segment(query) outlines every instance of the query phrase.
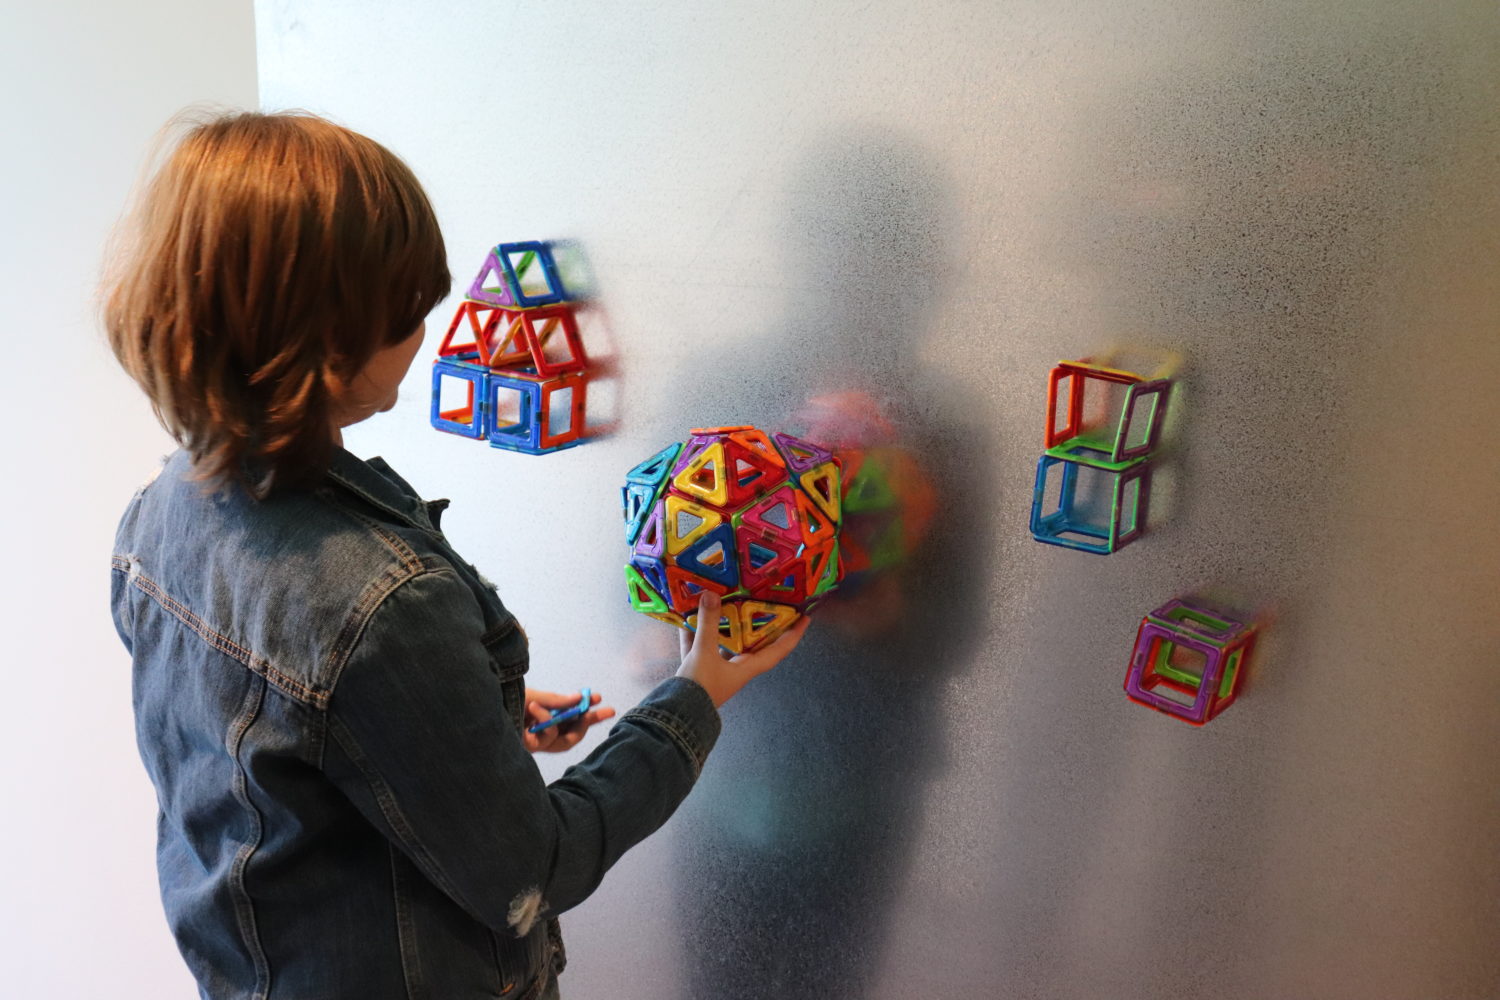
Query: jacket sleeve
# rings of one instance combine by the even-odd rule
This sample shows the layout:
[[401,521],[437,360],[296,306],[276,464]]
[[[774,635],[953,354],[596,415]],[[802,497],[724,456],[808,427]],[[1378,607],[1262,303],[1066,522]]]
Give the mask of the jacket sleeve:
[[473,593],[449,568],[424,571],[396,587],[373,614],[343,670],[325,716],[324,771],[365,816],[398,845],[433,882],[473,916],[496,931],[525,935],[538,917],[563,912],[587,898],[621,854],[663,825],[691,788],[720,728],[717,711],[701,686],[681,678],[668,679],[617,721],[604,743],[548,787],[504,707],[501,682],[481,637],[483,618]]

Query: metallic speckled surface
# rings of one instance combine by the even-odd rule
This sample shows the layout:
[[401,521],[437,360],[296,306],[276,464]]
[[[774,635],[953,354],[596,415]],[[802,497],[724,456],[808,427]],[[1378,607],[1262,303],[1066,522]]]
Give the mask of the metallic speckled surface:
[[[599,689],[624,706],[672,666],[673,635],[624,606],[617,490],[627,468],[695,425],[745,422],[784,428],[820,394],[859,391],[877,401],[940,490],[941,512],[892,605],[820,623],[798,656],[729,705],[724,736],[694,794],[667,829],[625,859],[567,924],[571,958],[565,996],[666,997],[1446,998],[1500,996],[1500,464],[1489,438],[1500,426],[1500,9],[1489,3],[1116,3],[459,3],[258,2],[262,100],[323,111],[388,143],[411,162],[437,202],[460,283],[494,240],[574,236],[588,248],[621,366],[619,434],[546,459],[504,454],[426,428],[425,371],[414,372],[398,410],[349,434],[356,452],[384,454],[423,491],[455,498],[444,525],[528,625],[537,682]],[[1025,529],[1050,365],[1129,344],[1184,357],[1146,538],[1107,559],[1035,544]],[[1120,688],[1140,615],[1183,592],[1210,596],[1269,622],[1241,700],[1200,730],[1129,703]]]

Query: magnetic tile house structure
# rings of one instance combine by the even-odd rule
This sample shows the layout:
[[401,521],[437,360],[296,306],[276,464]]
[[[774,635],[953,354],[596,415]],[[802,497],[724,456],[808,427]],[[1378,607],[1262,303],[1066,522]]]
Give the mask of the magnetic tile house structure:
[[431,424],[439,430],[487,441],[496,448],[539,455],[580,444],[589,437],[586,414],[588,384],[595,375],[580,336],[577,313],[581,300],[571,297],[564,283],[550,241],[503,243],[491,250],[453,318],[433,367]]
[[1147,521],[1153,454],[1159,443],[1171,387],[1169,378],[1151,378],[1085,361],[1062,361],[1050,373],[1045,451],[1038,463],[1030,519],[1031,532],[1038,541],[1098,554],[1110,554],[1141,536]]

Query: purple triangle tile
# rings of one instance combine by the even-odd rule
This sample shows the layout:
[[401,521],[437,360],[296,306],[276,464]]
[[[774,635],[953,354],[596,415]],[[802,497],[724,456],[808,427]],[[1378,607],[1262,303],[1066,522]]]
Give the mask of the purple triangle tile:
[[[775,432],[772,437],[783,457],[792,471],[799,474],[825,462],[831,461],[833,457],[832,453],[821,447],[781,432]],[[799,457],[798,452],[807,452],[812,457]]]
[[659,500],[644,519],[633,550],[633,555],[657,558],[663,558],[665,553],[664,517],[665,500]]
[[721,438],[721,435],[713,435],[695,434],[685,443],[671,471],[671,476],[674,477],[678,474],[705,448]]
[[[485,263],[470,285],[467,296],[471,300],[495,306],[511,306],[515,304],[509,284],[505,279],[505,272],[496,250],[491,250],[485,259]],[[490,274],[494,275],[498,283],[498,288],[486,289],[483,280]]]

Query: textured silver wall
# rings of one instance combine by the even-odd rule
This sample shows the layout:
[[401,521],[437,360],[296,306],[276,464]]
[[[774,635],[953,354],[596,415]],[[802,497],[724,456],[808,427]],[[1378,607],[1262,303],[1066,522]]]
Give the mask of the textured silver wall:
[[[564,991],[574,997],[1474,998],[1500,996],[1500,465],[1487,435],[1500,428],[1500,9],[1492,3],[1113,3],[457,3],[261,2],[257,8],[263,103],[322,110],[387,142],[411,161],[439,204],[456,272],[466,279],[496,239],[577,236],[591,252],[622,370],[623,428],[615,437],[546,459],[509,455],[427,429],[425,372],[414,373],[398,411],[350,435],[356,451],[385,454],[426,493],[454,497],[450,535],[494,579],[533,635],[536,681],[598,687],[623,706],[671,666],[672,634],[624,608],[616,491],[627,468],[695,425],[745,422],[786,428],[826,393],[861,391],[878,403],[934,479],[942,504],[926,547],[888,601],[829,614],[796,657],[729,706],[724,737],[694,795],[667,830],[624,860],[594,899],[566,920],[572,960]],[[1051,364],[1125,343],[1175,350],[1185,359],[1150,536],[1107,559],[1035,544],[1025,525]],[[1189,591],[1265,616],[1269,625],[1240,702],[1198,731],[1126,701],[1121,686],[1136,622],[1147,609]]]

